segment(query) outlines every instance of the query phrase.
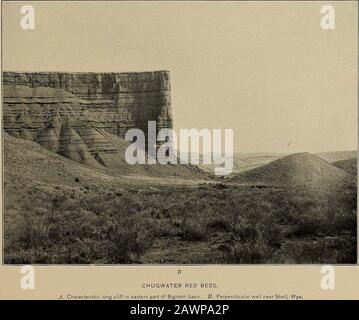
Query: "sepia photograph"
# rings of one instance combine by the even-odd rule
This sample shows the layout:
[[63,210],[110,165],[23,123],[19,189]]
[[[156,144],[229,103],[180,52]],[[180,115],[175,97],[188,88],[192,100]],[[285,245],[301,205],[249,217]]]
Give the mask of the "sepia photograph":
[[177,2],[166,1],[142,2],[2,2],[2,54],[3,264],[8,265],[258,265],[357,264],[357,174],[358,100],[357,31],[353,26],[357,12],[344,3],[298,2]]

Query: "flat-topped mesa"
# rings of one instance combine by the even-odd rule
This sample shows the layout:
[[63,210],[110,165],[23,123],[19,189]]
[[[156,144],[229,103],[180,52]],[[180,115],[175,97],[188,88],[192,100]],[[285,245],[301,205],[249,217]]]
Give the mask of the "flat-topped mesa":
[[[24,86],[32,88],[45,87],[62,90],[71,93],[79,99],[79,105],[86,108],[96,120],[98,127],[117,135],[123,138],[128,128],[138,128],[147,131],[147,122],[151,120],[157,121],[158,129],[172,127],[170,84],[169,71],[154,71],[156,72],[126,73],[78,73],[44,72],[29,73],[25,72],[3,72],[3,86]],[[16,107],[18,102],[7,95],[5,90],[4,95],[4,104]],[[44,100],[40,91],[36,100]],[[30,103],[34,97],[20,97],[30,99],[25,102]],[[7,129],[5,122],[5,130]]]
[[127,131],[132,128],[139,128],[147,135],[148,121],[156,121],[157,131],[163,128],[172,128],[173,123],[171,112],[170,77],[168,71],[156,71],[152,72],[106,73],[30,72],[3,72],[3,92],[4,128],[7,133],[13,136],[35,141],[52,150],[77,160],[82,157],[86,158],[88,153],[96,159],[99,153],[109,153],[118,152],[107,133],[124,138]]

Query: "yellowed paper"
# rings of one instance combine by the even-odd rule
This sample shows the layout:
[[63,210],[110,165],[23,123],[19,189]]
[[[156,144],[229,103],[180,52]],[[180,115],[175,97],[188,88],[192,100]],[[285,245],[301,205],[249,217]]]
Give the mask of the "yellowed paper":
[[0,299],[357,299],[359,282],[357,260],[358,17],[357,1],[255,1],[251,2],[189,1],[88,2],[84,1],[3,1],[1,29],[2,107],[2,223],[0,281]]

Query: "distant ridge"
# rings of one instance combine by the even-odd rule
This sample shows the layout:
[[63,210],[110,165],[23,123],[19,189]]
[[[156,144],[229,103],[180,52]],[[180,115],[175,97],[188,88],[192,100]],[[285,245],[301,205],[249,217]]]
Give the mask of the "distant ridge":
[[356,177],[357,175],[357,158],[351,158],[353,159],[349,159],[337,161],[332,164],[336,166],[339,168]]
[[346,151],[338,151],[320,152],[315,154],[328,162],[332,163],[337,161],[351,159],[351,158],[355,158],[357,155],[357,151],[353,150],[350,150]]

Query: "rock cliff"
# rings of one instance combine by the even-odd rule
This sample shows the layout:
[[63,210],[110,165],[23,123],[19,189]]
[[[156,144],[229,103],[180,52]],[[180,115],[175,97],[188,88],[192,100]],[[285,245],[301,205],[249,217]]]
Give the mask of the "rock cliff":
[[141,128],[146,134],[148,121],[156,121],[158,130],[172,127],[171,103],[169,71],[164,71],[137,73],[71,73],[49,72],[34,73],[18,72],[3,72],[3,123],[5,131],[12,136],[34,141],[55,152],[82,163],[93,165],[106,165],[105,159],[107,155],[122,152],[124,141],[112,138],[116,137],[123,138],[129,128]]

